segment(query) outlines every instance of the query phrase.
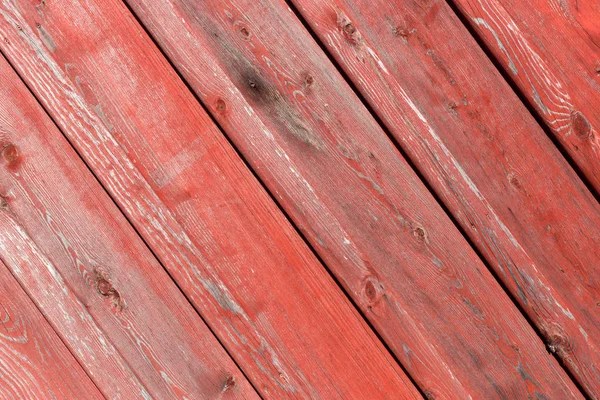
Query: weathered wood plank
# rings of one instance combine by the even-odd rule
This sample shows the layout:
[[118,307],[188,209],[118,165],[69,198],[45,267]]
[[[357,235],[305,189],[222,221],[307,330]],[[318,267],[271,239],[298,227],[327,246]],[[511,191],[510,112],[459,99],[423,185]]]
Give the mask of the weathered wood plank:
[[361,398],[418,397],[418,393],[398,366],[248,170],[213,123],[121,2],[64,0],[57,4],[47,1],[37,5],[23,1],[7,3],[0,7],[0,31],[6,39],[0,46],[101,181],[263,395],[274,398],[311,397],[336,398]]
[[0,399],[69,399],[103,399],[101,394],[52,329],[2,262],[0,262],[0,321],[2,325],[0,329]]
[[510,0],[452,0],[503,67],[506,73],[516,84],[597,192],[600,196],[600,140],[599,136],[600,118],[600,8],[600,3],[592,0],[583,1],[571,0],[538,0],[525,2]]
[[400,4],[379,0],[363,1],[341,0],[293,0],[319,36],[452,213],[543,335],[550,351],[555,352],[590,393],[600,396],[600,322],[597,316],[600,297],[600,207],[586,188],[486,57],[444,1],[404,1]]
[[[282,1],[158,1],[128,0],[129,4],[278,199],[425,392],[432,397],[557,397],[578,397],[576,389],[439,206],[293,14]],[[337,17],[333,9],[331,18],[323,22],[337,31]],[[367,63],[371,55],[366,48],[361,60]]]
[[216,339],[56,127],[4,59],[0,59],[0,75],[3,79],[0,95],[1,168],[0,185],[3,204],[0,219],[0,255],[104,394],[110,398],[125,396],[165,398],[212,398],[221,394],[239,398],[257,398],[256,393]]

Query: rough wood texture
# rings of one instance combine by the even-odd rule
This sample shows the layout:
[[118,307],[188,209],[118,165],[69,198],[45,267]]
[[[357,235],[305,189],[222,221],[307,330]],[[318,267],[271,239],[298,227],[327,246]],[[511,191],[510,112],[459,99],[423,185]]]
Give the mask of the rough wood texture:
[[[576,389],[498,285],[398,152],[287,7],[281,1],[159,1],[127,0],[135,12],[278,199],[429,397],[579,397]],[[338,20],[334,9],[329,19],[322,21],[338,34]],[[359,57],[369,61],[373,56],[366,47]]]
[[600,206],[482,52],[447,4],[442,1],[413,1],[391,2],[383,0],[294,0],[303,15],[422,173],[543,335],[548,346],[568,367],[590,394],[600,397],[600,322],[597,316],[600,309]]
[[0,262],[0,341],[0,399],[69,399],[103,399],[101,394],[52,329],[2,262]]
[[506,72],[542,118],[600,196],[600,139],[598,134],[600,125],[600,17],[600,2],[593,0],[536,0],[525,2],[516,0],[452,0],[504,68]]
[[2,197],[0,255],[104,394],[111,399],[126,396],[168,398],[213,398],[219,394],[242,398],[257,398],[256,393],[204,323],[74,151],[5,60],[0,58],[0,74],[3,78],[0,93],[1,170],[0,187]]
[[[104,185],[263,395],[274,398],[310,397],[351,398],[419,397],[417,391],[275,206],[146,35],[121,2],[64,0],[57,4],[48,0],[36,5],[27,1],[5,2],[0,8],[1,48]],[[544,368],[552,369],[542,358]]]

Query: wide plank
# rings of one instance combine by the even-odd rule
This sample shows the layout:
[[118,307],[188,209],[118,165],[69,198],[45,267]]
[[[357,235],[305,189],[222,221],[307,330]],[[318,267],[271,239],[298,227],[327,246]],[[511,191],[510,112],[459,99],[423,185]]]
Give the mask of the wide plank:
[[487,58],[445,1],[402,1],[401,6],[382,0],[359,1],[343,0],[294,0],[302,14],[437,194],[542,334],[549,350],[557,355],[590,394],[600,395],[600,322],[597,316],[600,303],[600,206]]
[[123,4],[117,0],[93,1],[65,0],[60,5],[47,1],[37,5],[23,0],[0,5],[0,31],[6,39],[1,48],[75,147],[263,396],[273,398],[418,398],[416,389],[262,188]]
[[600,3],[593,0],[571,0],[549,1],[535,0],[526,2],[510,0],[453,0],[452,2],[502,67],[507,77],[512,80],[531,106],[538,114],[600,197],[600,140],[599,136],[600,120],[600,22]]
[[[277,0],[185,1],[160,1],[128,0],[128,3],[220,124],[367,316],[427,396],[436,398],[501,397],[579,397],[577,390],[447,216],[285,3]],[[333,9],[332,18],[326,21],[337,30],[337,17]],[[366,49],[363,57],[371,57]]]
[[2,133],[0,183],[3,206],[0,218],[2,231],[0,255],[105,396],[112,398],[127,396],[162,398],[210,398],[226,394],[232,398],[258,398],[257,394],[208,328],[63,136],[5,60],[0,58],[0,75],[4,78],[0,91],[0,129]]
[[0,339],[0,399],[12,400],[17,399],[103,399],[102,395],[38,310],[4,264],[0,262]]

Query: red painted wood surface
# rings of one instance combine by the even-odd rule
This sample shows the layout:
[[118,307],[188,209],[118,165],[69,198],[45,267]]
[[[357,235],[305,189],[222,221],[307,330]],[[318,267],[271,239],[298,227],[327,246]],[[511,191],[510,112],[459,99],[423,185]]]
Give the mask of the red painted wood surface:
[[5,60],[0,58],[0,75],[4,78],[0,91],[0,129],[2,133],[0,177],[0,192],[5,205],[0,217],[0,255],[104,394],[111,399],[123,396],[165,398],[212,398],[219,395],[234,398],[257,398],[256,393],[207,327],[62,135]]
[[456,5],[511,78],[545,122],[596,191],[600,195],[600,115],[598,111],[600,107],[600,3],[593,0],[516,1],[512,0],[452,0]]
[[52,398],[103,399],[101,394],[52,329],[2,262],[0,262],[0,341],[0,399],[45,399]]
[[[465,241],[391,143],[285,4],[279,1],[127,1],[214,116],[301,229],[427,395],[434,397],[559,397],[579,397],[576,389]],[[337,31],[337,19],[334,10],[332,19],[324,21]],[[365,48],[364,60],[372,56]]]
[[[107,189],[262,394],[274,398],[308,397],[349,398],[419,397],[402,371],[259,185],[206,114],[123,5],[116,1],[88,1],[66,0],[56,4],[48,0],[38,5],[23,1],[4,3],[0,8],[1,48]],[[554,368],[542,360],[543,370]]]
[[349,0],[294,0],[302,14],[427,180],[543,335],[548,346],[568,367],[590,394],[600,397],[600,321],[597,317],[600,303],[600,206],[482,52],[447,4],[442,1],[403,1],[395,4],[384,0],[355,1]]

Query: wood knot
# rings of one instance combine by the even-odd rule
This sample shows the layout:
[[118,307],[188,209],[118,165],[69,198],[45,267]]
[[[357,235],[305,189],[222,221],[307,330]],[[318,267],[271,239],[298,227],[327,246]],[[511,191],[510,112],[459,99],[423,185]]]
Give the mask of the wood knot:
[[362,42],[362,37],[360,33],[354,24],[350,20],[347,16],[338,13],[337,18],[337,24],[341,29],[344,35],[349,42],[356,45]]
[[248,41],[252,38],[252,34],[250,30],[247,26],[244,25],[240,25],[238,29],[238,32],[240,36],[243,40]]
[[226,109],[227,111],[227,107],[226,103],[223,99],[219,98],[218,98],[215,103],[215,110],[221,114],[225,113]]
[[412,231],[414,237],[419,241],[423,242],[427,242],[428,240],[428,235],[426,231],[423,227],[417,226]]
[[362,287],[362,293],[368,307],[370,309],[379,303],[383,297],[385,293],[384,287],[376,278],[371,276],[366,278],[363,282]]
[[343,26],[343,30],[345,34],[350,35],[352,35],[356,33],[356,28],[350,21]]
[[520,190],[522,189],[522,185],[520,181],[515,174],[511,173],[508,176],[509,183],[517,189]]
[[408,37],[416,30],[412,29],[408,29],[407,27],[398,26],[393,29],[393,34],[398,37],[408,40]]
[[21,157],[20,152],[16,145],[10,144],[7,144],[2,151],[2,156],[7,163],[7,166],[11,169],[15,169],[19,166],[21,161]]
[[306,74],[304,81],[304,84],[306,88],[310,88],[314,83],[314,77],[310,74]]
[[591,125],[585,116],[579,111],[571,111],[571,122],[572,128],[575,134],[581,139],[586,139],[590,137],[592,132]]
[[98,291],[101,295],[106,296],[110,295],[111,292],[114,291],[111,284],[106,279],[102,278],[100,278],[97,282],[97,287]]
[[229,376],[224,383],[222,387],[222,392],[225,392],[229,390],[235,386],[236,385],[236,381],[234,376]]
[[547,343],[547,347],[548,351],[559,356],[561,358],[566,358],[572,351],[572,344],[567,337],[561,334],[552,334],[549,338]]
[[113,286],[107,278],[101,276],[97,276],[96,281],[96,288],[99,294],[107,298],[111,301],[113,307],[118,311],[122,311],[125,306],[120,294]]

